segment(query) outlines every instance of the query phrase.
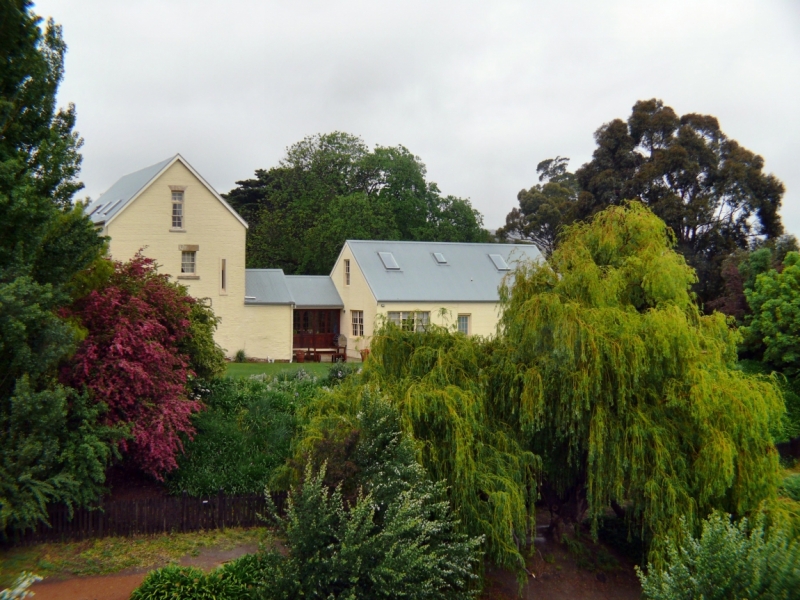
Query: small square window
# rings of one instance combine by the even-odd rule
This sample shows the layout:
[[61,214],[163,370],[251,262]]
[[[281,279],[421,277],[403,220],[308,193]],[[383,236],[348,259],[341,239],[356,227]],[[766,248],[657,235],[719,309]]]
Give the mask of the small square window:
[[466,314],[460,314],[457,318],[457,324],[458,332],[466,335],[470,335],[470,315]]
[[181,272],[183,274],[194,275],[196,272],[196,251],[182,251]]

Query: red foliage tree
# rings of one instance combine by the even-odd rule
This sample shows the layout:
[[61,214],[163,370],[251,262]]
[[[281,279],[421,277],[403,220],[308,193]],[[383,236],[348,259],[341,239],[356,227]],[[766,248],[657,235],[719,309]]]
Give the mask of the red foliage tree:
[[97,401],[105,403],[108,408],[103,417],[108,424],[125,424],[130,427],[130,437],[121,443],[121,449],[145,472],[159,479],[167,472],[177,467],[176,455],[183,450],[180,434],[194,435],[190,415],[203,407],[200,403],[187,398],[186,380],[192,375],[187,356],[178,351],[178,345],[189,332],[189,313],[194,299],[180,286],[169,282],[168,276],[158,274],[153,261],[138,254],[128,263],[113,262],[113,272],[101,286],[73,303],[63,316],[78,320],[88,333],[69,363],[62,369],[61,378],[64,383],[77,388],[86,387]]

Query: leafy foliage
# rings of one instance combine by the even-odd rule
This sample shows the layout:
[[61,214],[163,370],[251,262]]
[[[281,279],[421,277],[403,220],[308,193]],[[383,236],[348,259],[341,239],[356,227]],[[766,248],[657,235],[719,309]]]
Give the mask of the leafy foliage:
[[[358,474],[366,467],[347,446],[352,431],[359,435],[356,448],[361,448],[363,430],[355,416],[368,413],[365,408],[373,394],[379,394],[397,410],[403,431],[415,445],[417,457],[432,479],[446,481],[448,498],[458,512],[462,529],[470,535],[485,537],[485,550],[490,560],[523,573],[524,559],[521,553],[521,540],[525,540],[532,520],[536,490],[537,458],[523,448],[520,442],[518,414],[502,405],[489,403],[485,391],[487,370],[491,363],[491,346],[478,339],[455,334],[441,327],[432,326],[422,333],[408,332],[387,322],[372,341],[372,353],[361,377],[347,380],[329,393],[320,395],[308,408],[309,420],[301,446],[317,464],[329,457],[329,468]],[[323,444],[324,452],[315,453],[314,444]],[[374,464],[384,464],[387,459],[378,457]],[[343,488],[346,494],[353,488],[345,482]]]
[[547,159],[536,165],[540,183],[527,190],[519,191],[517,198],[520,208],[515,208],[506,216],[506,225],[498,230],[497,235],[501,237],[530,240],[548,257],[552,254],[562,227],[570,224],[575,220],[579,187],[574,174],[567,171],[569,158],[558,156],[554,159]]
[[167,479],[169,489],[174,493],[186,491],[193,496],[211,495],[221,489],[230,494],[261,493],[269,482],[275,470],[283,464],[290,453],[290,443],[297,429],[296,410],[306,404],[319,387],[319,382],[303,373],[293,377],[278,377],[261,380],[224,378],[209,382],[203,394],[207,409],[195,415],[192,422],[196,430],[195,438],[186,444],[184,454],[178,458],[178,468]]
[[248,267],[278,267],[289,273],[328,274],[345,239],[385,239],[451,241],[487,241],[488,234],[482,227],[482,217],[467,200],[442,195],[435,184],[427,181],[424,163],[404,147],[377,147],[371,152],[360,138],[341,132],[311,136],[289,147],[279,166],[268,170],[257,170],[255,179],[241,181],[225,198],[251,223],[247,243]]
[[772,270],[757,276],[752,289],[745,290],[748,303],[753,311],[744,332],[748,345],[763,348],[763,359],[765,363],[793,378],[800,374],[800,252],[789,252],[784,259],[782,271]]
[[671,542],[668,547],[669,567],[663,571],[649,564],[647,574],[639,572],[645,598],[653,600],[693,600],[697,598],[708,600],[723,600],[728,598],[770,600],[788,600],[795,597],[800,586],[800,539],[791,539],[786,530],[778,527],[765,528],[764,519],[757,519],[751,529],[746,518],[736,524],[732,523],[729,516],[715,512],[703,523],[702,532],[699,538],[692,537],[692,528],[684,521],[682,543]]
[[75,107],[56,111],[56,94],[63,75],[64,44],[60,27],[49,20],[43,31],[29,1],[16,0],[0,3],[0,149],[0,534],[28,527],[46,518],[44,507],[47,502],[87,503],[95,498],[101,488],[114,434],[106,428],[95,426],[97,411],[88,405],[85,397],[56,383],[58,362],[72,352],[81,333],[54,313],[69,300],[70,286],[76,275],[99,256],[105,243],[80,208],[71,206],[72,195],[83,186],[75,179],[80,167],[80,139],[74,131]]
[[226,369],[225,353],[214,340],[214,333],[221,319],[215,315],[209,304],[203,299],[195,299],[190,304],[190,310],[188,315],[189,329],[187,333],[178,344],[179,351],[187,356],[189,361],[189,367],[196,377],[207,380],[223,375]]
[[177,467],[176,456],[183,448],[181,434],[191,436],[194,432],[189,416],[201,408],[200,402],[186,398],[188,377],[191,373],[188,356],[180,351],[192,331],[190,317],[195,300],[187,295],[185,288],[169,282],[168,276],[158,274],[152,260],[138,255],[126,263],[114,263],[114,270],[106,284],[73,303],[63,314],[79,323],[86,333],[74,356],[61,370],[62,382],[78,389],[87,388],[96,402],[102,402],[107,409],[102,418],[107,425],[123,424],[129,428],[130,438],[121,441],[120,446],[145,472],[159,479],[167,472]]
[[566,171],[566,160],[560,157],[539,163],[540,181],[549,176],[549,182],[519,193],[520,206],[509,213],[504,230],[531,239],[548,254],[560,227],[586,219],[610,206],[619,206],[631,199],[639,199],[666,223],[676,235],[676,248],[699,274],[694,288],[703,303],[709,303],[724,295],[723,261],[737,250],[749,250],[765,239],[776,239],[784,232],[779,212],[785,187],[775,176],[763,174],[764,160],[725,135],[715,117],[693,113],[679,116],[659,99],[637,101],[628,120],[615,119],[601,126],[595,133],[597,145],[592,158],[572,175]]
[[595,520],[612,501],[629,504],[628,518],[639,524],[653,541],[651,560],[661,561],[663,540],[678,537],[683,517],[691,527],[716,508],[744,514],[754,511],[763,499],[774,497],[778,478],[778,462],[771,435],[784,410],[780,392],[770,379],[746,375],[735,367],[737,337],[720,314],[701,316],[689,289],[696,274],[671,247],[674,243],[664,222],[636,203],[600,212],[590,223],[572,225],[548,263],[519,265],[512,283],[500,290],[505,308],[501,321],[504,335],[497,376],[491,387],[494,402],[515,402],[523,429],[532,432],[532,450],[542,456],[545,480],[559,494],[585,487],[587,513]]
[[781,485],[781,493],[795,501],[800,502],[800,474],[793,474],[785,477]]
[[178,598],[182,600],[244,600],[252,597],[249,590],[257,582],[258,566],[256,557],[247,555],[225,564],[207,573],[194,567],[167,566],[150,572],[139,587],[132,593],[131,600],[162,600]]
[[33,596],[33,592],[29,591],[30,586],[42,579],[40,576],[27,572],[23,572],[12,585],[11,588],[0,590],[0,600],[21,600]]
[[[288,557],[273,551],[264,560],[274,566],[258,591],[258,597],[267,599],[304,597],[325,598],[462,598],[474,596],[475,568],[480,558],[480,539],[470,539],[458,533],[441,485],[421,481],[420,485],[408,486],[383,504],[375,502],[371,494],[360,495],[347,510],[339,487],[332,492],[324,485],[325,468],[315,475],[308,466],[303,484],[290,494],[285,517],[280,516],[273,504],[270,514],[286,543]],[[387,485],[397,476],[385,471],[381,481]],[[417,476],[425,475],[418,469]]]

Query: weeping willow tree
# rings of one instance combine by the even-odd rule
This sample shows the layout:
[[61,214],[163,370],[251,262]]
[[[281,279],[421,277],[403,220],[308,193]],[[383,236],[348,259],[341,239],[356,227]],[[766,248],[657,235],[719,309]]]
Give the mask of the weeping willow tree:
[[780,470],[771,435],[783,412],[783,399],[771,379],[747,376],[735,367],[738,335],[721,314],[702,316],[690,290],[696,274],[673,249],[675,239],[663,222],[638,203],[601,212],[590,222],[570,226],[548,263],[521,264],[502,288],[501,336],[488,389],[492,402],[517,410],[523,430],[530,433],[530,450],[542,457],[543,496],[567,521],[600,516],[610,505],[637,525],[651,542],[650,559],[659,563],[666,541],[680,535],[682,517],[693,526],[716,508],[736,515],[750,514],[764,501],[775,497]]
[[524,550],[533,519],[539,459],[524,448],[513,414],[499,419],[487,401],[485,376],[493,355],[490,342],[454,334],[444,328],[432,326],[425,332],[407,332],[387,322],[373,339],[371,356],[360,377],[351,378],[328,392],[320,394],[304,412],[306,427],[296,446],[297,455],[313,455],[315,447],[330,448],[337,436],[345,446],[368,403],[377,395],[383,397],[398,411],[404,434],[413,442],[419,460],[433,480],[446,482],[449,497],[464,533],[484,537],[483,549],[491,562],[524,574]]
[[405,332],[387,322],[372,340],[372,353],[362,375],[320,396],[308,409],[308,424],[299,446],[307,449],[334,427],[353,425],[367,395],[379,393],[398,409],[404,432],[415,442],[419,459],[435,480],[445,480],[463,527],[470,533],[485,535],[487,557],[495,563],[522,571],[524,546],[533,521],[534,502],[540,498],[554,513],[554,525],[576,523],[588,516],[595,522],[611,505],[651,541],[649,560],[660,566],[669,540],[681,537],[681,517],[693,528],[715,508],[736,515],[748,515],[776,496],[779,468],[771,434],[784,409],[779,390],[769,378],[748,376],[735,368],[737,335],[722,315],[702,316],[690,291],[696,274],[672,248],[675,241],[663,222],[637,203],[600,212],[591,222],[570,227],[549,262],[519,264],[500,290],[503,313],[495,339],[474,339],[434,326],[423,332]]

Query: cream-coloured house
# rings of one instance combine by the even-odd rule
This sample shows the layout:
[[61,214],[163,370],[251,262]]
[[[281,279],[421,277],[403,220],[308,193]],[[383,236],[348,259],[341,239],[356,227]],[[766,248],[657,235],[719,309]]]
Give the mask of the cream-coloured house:
[[499,299],[498,288],[503,278],[512,270],[515,261],[539,260],[541,255],[536,247],[528,244],[502,244],[347,240],[332,270],[331,277],[343,301],[344,309],[342,329],[348,337],[348,356],[357,355],[359,349],[367,348],[379,319],[385,319],[411,329],[420,329],[429,323],[450,327],[468,335],[492,336],[495,332],[499,316]]
[[215,338],[230,357],[239,350],[254,358],[284,361],[298,357],[355,358],[368,346],[381,316],[409,328],[423,328],[428,322],[450,326],[468,335],[493,335],[498,321],[498,285],[517,260],[538,260],[542,256],[534,246],[521,244],[478,244],[430,242],[346,241],[330,276],[286,276],[281,269],[245,269],[246,223],[180,154],[122,178],[86,208],[87,214],[109,240],[111,258],[125,261],[139,251],[158,262],[160,269],[187,287],[193,296],[207,299],[221,321]]
[[241,328],[244,320],[245,270],[245,244],[247,224],[180,154],[123,177],[85,209],[92,221],[99,226],[102,234],[110,237],[109,251],[112,259],[129,260],[140,248],[145,256],[155,259],[161,272],[167,273],[187,287],[194,297],[208,299],[214,311],[221,319],[216,338],[219,344],[231,354],[241,347]]

